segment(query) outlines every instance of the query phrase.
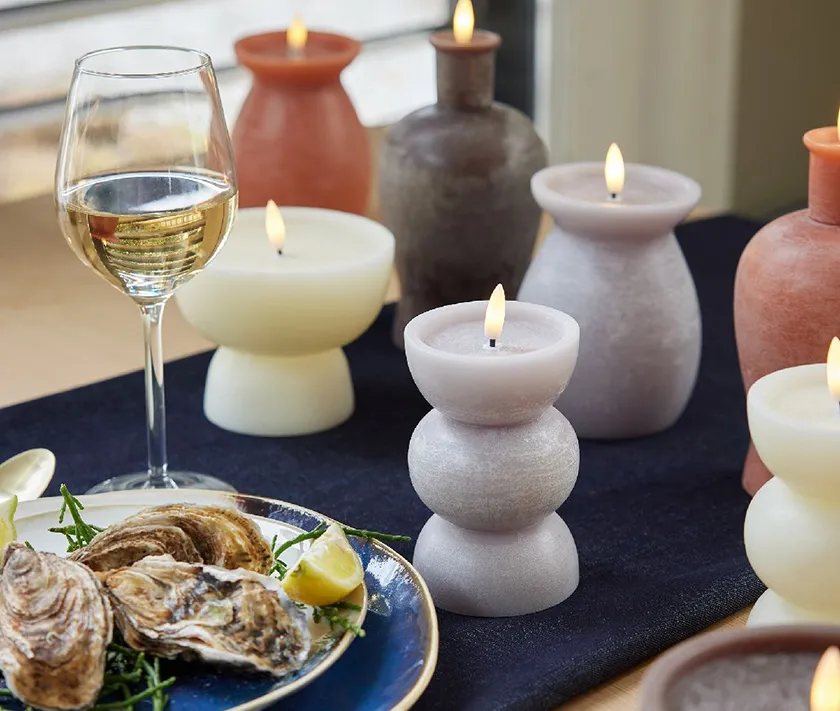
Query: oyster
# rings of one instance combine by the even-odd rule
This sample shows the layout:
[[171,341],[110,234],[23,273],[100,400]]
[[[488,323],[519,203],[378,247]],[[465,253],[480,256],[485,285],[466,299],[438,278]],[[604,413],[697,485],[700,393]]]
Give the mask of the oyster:
[[271,549],[255,522],[233,509],[214,506],[173,504],[143,510],[110,527],[92,539],[89,545],[71,554],[70,559],[83,563],[93,570],[99,572],[126,567],[148,556],[169,555],[181,562],[201,562],[229,569],[242,568],[266,575],[272,568],[274,561]]
[[165,657],[199,658],[208,662],[251,669],[282,676],[299,668],[307,657],[310,646],[310,636],[305,614],[282,592],[279,580],[244,570],[229,570],[215,566],[178,562],[170,556],[146,557],[132,566],[99,574],[100,579],[113,604],[116,622],[126,642],[134,649]]
[[84,566],[47,553],[39,553],[13,541],[5,548],[0,581],[0,665],[8,687],[19,700],[37,709],[62,711],[83,709],[93,705],[103,685],[106,649],[111,640],[113,624],[111,606],[94,574]]

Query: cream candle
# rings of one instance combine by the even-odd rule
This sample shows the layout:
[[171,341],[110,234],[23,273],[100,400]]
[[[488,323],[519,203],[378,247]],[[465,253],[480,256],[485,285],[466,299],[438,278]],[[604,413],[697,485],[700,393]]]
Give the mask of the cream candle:
[[572,317],[545,306],[504,301],[503,291],[497,290],[490,302],[468,302],[435,309],[414,318],[405,329],[405,350],[411,374],[424,397],[435,408],[417,425],[409,446],[408,461],[412,483],[421,499],[435,513],[422,530],[416,544],[414,562],[426,580],[439,607],[462,614],[497,616],[525,614],[547,608],[564,600],[576,589],[579,577],[577,551],[571,532],[555,511],[566,500],[576,481],[579,461],[578,440],[569,422],[552,405],[569,381],[577,359],[579,327]]
[[814,622],[840,623],[840,566],[838,556],[840,549],[840,418],[840,343],[836,337],[830,346],[827,364],[806,365],[777,371],[758,380],[749,390],[747,404],[750,432],[759,456],[775,477],[759,490],[749,507],[745,523],[745,540],[748,557],[756,572],[769,589],[756,604],[749,619],[750,625]]
[[[178,293],[177,301],[185,317],[208,339],[220,345],[209,367],[204,405],[207,418],[222,428],[241,433],[268,436],[298,435],[324,430],[343,422],[353,413],[354,399],[348,364],[340,347],[358,338],[372,323],[381,307],[390,276],[394,250],[394,238],[386,228],[370,220],[350,214],[311,208],[283,208],[284,228],[274,212],[255,208],[242,210],[226,246],[211,266]],[[266,227],[273,233],[274,245],[269,241]]]
[[672,425],[683,411],[692,392],[699,366],[701,335],[699,306],[692,278],[672,229],[693,209],[701,196],[698,184],[687,177],[657,167],[624,163],[619,148],[613,143],[605,163],[581,163],[552,166],[537,173],[532,180],[532,191],[537,202],[554,218],[554,226],[530,266],[518,295],[519,300],[547,305],[566,311],[581,324],[581,360],[574,378],[558,403],[582,438],[615,439],[653,434]]

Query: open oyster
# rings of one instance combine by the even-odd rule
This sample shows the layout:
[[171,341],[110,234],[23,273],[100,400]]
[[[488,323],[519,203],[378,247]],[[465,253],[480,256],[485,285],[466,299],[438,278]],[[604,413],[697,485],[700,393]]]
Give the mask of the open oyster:
[[36,552],[19,543],[11,543],[5,548],[0,581],[0,665],[8,687],[16,697],[29,706],[49,711],[63,711],[83,709],[93,705],[103,685],[106,649],[111,640],[113,623],[110,605],[93,573],[84,566],[47,553]]
[[88,545],[72,554],[70,559],[83,563],[93,570],[99,572],[126,567],[148,556],[169,555],[180,562],[201,562],[229,569],[242,568],[263,574],[268,573],[273,565],[273,556],[269,545],[254,522],[233,509],[214,506],[173,504],[145,509],[98,534]]
[[229,570],[215,566],[178,562],[170,556],[146,557],[132,566],[99,574],[100,579],[113,604],[117,624],[126,642],[134,649],[166,657],[199,658],[211,663],[242,667],[282,676],[299,668],[307,657],[310,645],[309,629],[304,614],[282,591],[279,580],[244,570]]

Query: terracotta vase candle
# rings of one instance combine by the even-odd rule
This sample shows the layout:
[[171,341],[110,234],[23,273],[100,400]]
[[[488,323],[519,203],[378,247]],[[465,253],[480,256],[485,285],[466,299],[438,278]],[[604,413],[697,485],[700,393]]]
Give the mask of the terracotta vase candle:
[[719,631],[700,636],[675,647],[654,663],[644,677],[639,708],[650,711],[834,711],[840,707],[840,628],[826,625]]
[[410,371],[421,393],[434,408],[417,426],[409,444],[408,461],[412,483],[420,498],[435,514],[419,533],[413,561],[428,584],[437,605],[451,612],[481,616],[505,616],[531,613],[561,603],[577,588],[579,577],[577,550],[571,532],[555,511],[567,498],[576,482],[579,460],[578,442],[570,423],[552,405],[570,379],[577,359],[579,327],[570,316],[546,307],[515,302],[504,303],[503,291],[492,300],[451,305],[426,312],[412,320],[405,329],[405,348]]
[[840,422],[840,343],[835,337],[830,348],[827,363],[792,367],[769,374],[755,382],[748,393],[747,407],[751,436],[758,453],[776,477],[763,486],[751,503],[745,520],[745,541],[747,554],[754,569],[768,589],[755,605],[749,619],[750,625],[820,622],[840,625],[840,569],[837,552],[840,548]]
[[360,214],[366,211],[371,183],[371,161],[368,135],[340,81],[340,73],[358,54],[361,46],[358,41],[340,35],[307,31],[298,20],[288,31],[249,36],[236,42],[235,49],[238,61],[254,74],[254,85],[240,112],[232,136],[242,207],[264,206],[270,198],[279,204],[326,208]]
[[584,163],[553,166],[537,173],[531,182],[537,201],[556,221],[528,270],[518,296],[519,300],[548,305],[568,312],[581,325],[581,357],[575,375],[558,403],[581,438],[616,439],[648,435],[670,427],[683,411],[694,388],[700,360],[701,328],[699,307],[693,280],[672,229],[696,206],[702,192],[695,180],[657,167],[630,164],[626,168],[615,144],[606,163]]
[[390,129],[381,150],[379,180],[383,218],[397,238],[396,263],[402,289],[394,326],[394,341],[401,346],[405,324],[419,313],[444,305],[484,298],[500,282],[508,293],[516,294],[530,259],[538,232],[541,214],[528,189],[531,175],[546,165],[546,150],[528,118],[511,107],[493,102],[495,52],[502,39],[492,32],[473,31],[470,1],[461,0],[456,9],[453,31],[437,32],[430,38],[437,52],[437,104],[415,111]]
[[221,345],[210,362],[203,406],[208,419],[222,428],[239,433],[266,436],[290,436],[318,432],[342,424],[354,411],[354,393],[348,364],[341,347],[359,337],[369,327],[380,311],[393,265],[393,238],[386,228],[365,218],[340,212],[308,208],[283,208],[282,215],[273,204],[269,209],[257,208],[241,210],[228,242],[214,262],[177,294],[178,304],[186,319],[210,340]]
[[[762,376],[779,369],[821,361],[827,342],[840,331],[840,176],[840,142],[837,126],[810,130],[803,138],[810,155],[808,209],[786,215],[768,224],[753,237],[742,255],[736,275],[734,299],[735,330],[742,375],[747,390]],[[744,487],[753,494],[770,478],[770,474],[751,444],[743,472]]]

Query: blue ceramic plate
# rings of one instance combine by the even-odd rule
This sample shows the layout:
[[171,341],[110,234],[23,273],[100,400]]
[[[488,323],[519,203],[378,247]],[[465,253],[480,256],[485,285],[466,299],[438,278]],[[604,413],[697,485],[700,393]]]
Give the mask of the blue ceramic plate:
[[[179,678],[170,691],[169,711],[256,711],[270,706],[278,711],[396,711],[410,708],[428,684],[435,667],[438,648],[437,617],[426,585],[411,565],[393,550],[380,542],[351,539],[365,567],[365,589],[356,592],[356,602],[368,604],[364,621],[365,637],[356,640],[352,634],[334,638],[310,658],[299,672],[278,682],[270,677],[242,675],[195,664],[177,664],[169,671]],[[192,490],[153,490],[112,493],[82,497],[87,521],[105,527],[150,506],[181,502],[235,507],[255,521],[269,539],[277,533],[280,541],[331,519],[307,509],[279,501],[259,497]],[[57,497],[21,503],[15,516],[19,540],[29,540],[37,549],[64,554],[64,538],[46,531],[55,523],[61,500]],[[289,551],[288,563],[294,562],[301,551]]]

